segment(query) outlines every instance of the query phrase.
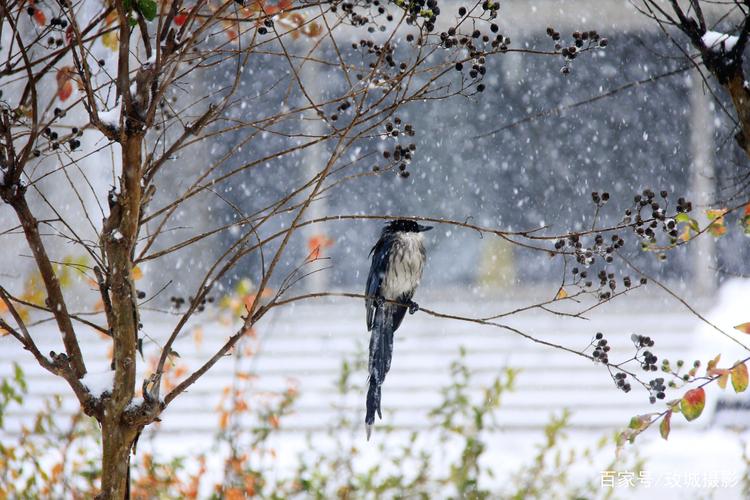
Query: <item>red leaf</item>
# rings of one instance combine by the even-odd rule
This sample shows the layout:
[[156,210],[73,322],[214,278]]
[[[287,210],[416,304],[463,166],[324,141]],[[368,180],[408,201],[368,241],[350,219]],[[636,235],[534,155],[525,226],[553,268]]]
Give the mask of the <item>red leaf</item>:
[[65,38],[68,45],[72,44],[74,36],[74,32],[72,26],[73,25],[69,25],[65,33]]
[[177,26],[181,26],[186,22],[187,18],[188,17],[186,13],[182,12],[179,13],[174,16],[174,24]]
[[705,406],[705,390],[701,387],[687,391],[680,402],[680,408],[687,421],[692,421],[700,416]]
[[36,23],[40,26],[45,26],[47,21],[46,20],[46,16],[43,11],[38,8],[36,8],[34,12],[33,17]]
[[289,9],[292,5],[293,1],[291,0],[281,0],[277,3],[277,7],[281,10],[284,10]]

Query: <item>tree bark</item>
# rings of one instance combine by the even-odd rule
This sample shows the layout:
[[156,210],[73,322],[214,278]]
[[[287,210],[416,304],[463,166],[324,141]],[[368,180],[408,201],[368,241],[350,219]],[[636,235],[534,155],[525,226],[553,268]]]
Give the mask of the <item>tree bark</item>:
[[114,383],[111,397],[104,399],[104,409],[102,421],[102,488],[99,499],[121,500],[127,497],[128,483],[129,455],[140,426],[124,418],[128,406],[132,401],[135,391],[138,318],[135,287],[132,278],[134,248],[137,241],[142,189],[140,184],[143,134],[136,132],[128,131],[122,144],[122,173],[120,179],[120,194],[116,196],[108,217],[104,222],[102,236],[103,244],[107,258],[112,322],[110,326],[113,340]]
[[122,423],[119,415],[106,414],[102,423],[102,464],[101,491],[97,498],[99,500],[122,500],[127,498],[129,475],[129,457],[136,434],[135,429]]

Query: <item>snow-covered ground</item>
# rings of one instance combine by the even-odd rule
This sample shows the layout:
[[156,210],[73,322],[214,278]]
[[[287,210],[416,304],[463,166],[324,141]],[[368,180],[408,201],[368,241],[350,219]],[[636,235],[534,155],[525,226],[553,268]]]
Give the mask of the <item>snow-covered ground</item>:
[[[532,342],[509,330],[438,318],[419,313],[407,317],[397,336],[394,359],[383,393],[384,421],[377,421],[372,443],[365,442],[364,431],[347,431],[347,438],[360,449],[362,463],[380,459],[379,443],[393,448],[405,443],[407,431],[419,432],[418,446],[430,447],[436,436],[435,423],[426,415],[442,401],[440,389],[450,382],[450,364],[458,359],[461,346],[466,350],[465,362],[473,372],[471,393],[475,396],[508,366],[520,370],[515,391],[504,395],[494,424],[485,436],[488,448],[483,462],[494,470],[498,485],[532,460],[538,444],[543,441],[542,427],[567,407],[572,413],[565,446],[583,449],[623,428],[632,416],[662,409],[661,405],[649,405],[647,393],[636,386],[628,395],[616,389],[605,368],[580,357]],[[293,386],[301,393],[292,414],[281,420],[281,431],[271,438],[282,476],[308,448],[308,435],[319,450],[336,446],[325,433],[342,415],[354,423],[363,420],[365,373],[356,369],[351,379],[353,390],[342,396],[336,389],[343,361],[362,361],[367,343],[362,304],[346,299],[301,304],[272,314],[257,326],[257,338],[246,343],[253,355],[227,357],[165,411],[158,433],[143,435],[138,449],[177,455],[209,454],[209,470],[218,475],[221,460],[212,446],[219,421],[216,409],[224,387],[231,385],[235,371],[257,375],[251,385],[257,399],[269,392]],[[594,464],[580,464],[572,469],[573,477],[600,479],[605,490],[611,482],[621,498],[693,498],[700,495],[723,499],[741,498],[743,430],[726,428],[712,406],[729,392],[709,388],[706,415],[689,425],[676,414],[668,443],[659,437],[657,428],[646,431],[636,442],[637,453],[646,461],[644,476],[631,478],[628,470],[605,471],[616,450],[612,443],[596,454]],[[707,361],[720,352],[729,365],[745,351],[654,288],[592,310],[585,319],[569,318],[534,309],[497,321],[540,339],[581,351],[598,331],[603,333],[612,347],[609,360],[624,360],[633,355],[631,333],[647,335],[656,341],[652,351],[661,358]],[[0,376],[10,373],[12,361],[20,361],[29,379],[30,393],[22,410],[9,414],[4,431],[12,434],[26,415],[41,408],[44,397],[65,392],[65,386],[42,372],[8,337],[0,339]],[[728,282],[716,297],[697,301],[693,305],[718,327],[729,333],[735,324],[750,321],[750,309],[746,305],[750,290],[747,281]],[[531,293],[456,302],[443,297],[420,296],[420,305],[444,313],[484,316],[516,309],[534,299]],[[180,356],[176,362],[195,369],[231,332],[226,325],[207,320],[194,326],[174,347]],[[108,342],[95,333],[82,332],[82,346],[91,372],[106,371]],[[54,327],[45,324],[32,331],[44,352],[62,349]],[[144,318],[145,332],[158,342],[170,332],[163,317]],[[734,423],[746,421],[750,413],[734,413]],[[63,408],[74,410],[75,401],[67,396]],[[383,425],[394,425],[394,433],[382,433]],[[147,343],[146,359],[154,354]],[[738,333],[739,342],[749,343]],[[679,397],[679,391],[666,397]]]

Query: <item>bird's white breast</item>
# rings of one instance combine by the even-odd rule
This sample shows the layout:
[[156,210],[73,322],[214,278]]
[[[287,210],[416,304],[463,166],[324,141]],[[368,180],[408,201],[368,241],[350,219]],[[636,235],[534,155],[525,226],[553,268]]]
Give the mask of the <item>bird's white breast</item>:
[[404,294],[413,292],[420,282],[424,264],[424,257],[423,238],[420,233],[400,233],[393,245],[381,290],[385,299],[394,301]]

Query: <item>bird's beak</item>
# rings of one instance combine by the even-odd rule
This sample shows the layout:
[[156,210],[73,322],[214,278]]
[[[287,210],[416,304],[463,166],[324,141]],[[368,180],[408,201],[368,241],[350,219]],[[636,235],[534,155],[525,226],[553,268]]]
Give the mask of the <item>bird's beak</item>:
[[422,232],[427,231],[433,229],[433,226],[429,226],[419,225],[418,223],[418,232]]

